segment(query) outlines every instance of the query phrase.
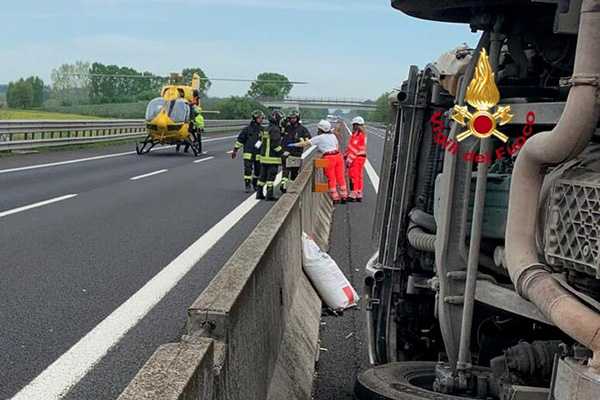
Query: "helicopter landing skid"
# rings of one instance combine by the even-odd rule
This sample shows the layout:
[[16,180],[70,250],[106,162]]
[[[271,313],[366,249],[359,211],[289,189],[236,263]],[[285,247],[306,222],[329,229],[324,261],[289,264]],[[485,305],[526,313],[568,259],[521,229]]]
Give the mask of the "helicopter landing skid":
[[146,137],[142,143],[136,143],[136,153],[139,155],[145,154],[151,151],[151,149],[158,143],[148,138],[150,137]]

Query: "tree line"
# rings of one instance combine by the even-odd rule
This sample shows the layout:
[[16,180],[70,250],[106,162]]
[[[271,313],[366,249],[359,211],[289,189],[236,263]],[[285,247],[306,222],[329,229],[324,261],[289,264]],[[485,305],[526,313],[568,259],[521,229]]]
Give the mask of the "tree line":
[[[132,118],[142,117],[139,112],[145,108],[144,103],[159,95],[160,88],[170,80],[180,84],[190,84],[194,73],[201,77],[200,92],[205,109],[220,111],[217,118],[246,118],[255,108],[267,111],[256,99],[261,98],[270,98],[281,99],[288,95],[294,86],[285,75],[272,72],[260,73],[251,84],[245,96],[234,96],[223,99],[210,99],[207,94],[212,84],[200,67],[188,67],[168,79],[158,77],[147,71],[139,71],[131,67],[79,61],[71,64],[66,63],[53,70],[51,74],[51,85],[46,85],[40,77],[33,76],[8,83],[5,96],[8,107],[25,109],[40,108],[56,111],[74,112],[81,110],[87,114],[112,117],[116,115],[127,115]],[[376,100],[376,110],[366,115],[369,120],[381,122],[391,122],[391,117],[387,99],[388,93],[385,93]],[[324,118],[329,110],[303,110],[306,119]],[[102,107],[93,107],[98,105],[107,105]],[[123,111],[125,107],[129,112]]]
[[[185,68],[179,73],[166,78],[157,76],[147,71],[139,71],[129,66],[107,65],[97,62],[92,63],[79,61],[71,64],[66,63],[54,69],[51,74],[51,85],[47,85],[37,76],[20,79],[9,84],[6,90],[6,102],[9,108],[42,108],[55,110],[66,108],[86,109],[93,105],[130,104],[145,102],[158,96],[162,86],[168,83],[183,84],[190,84],[195,73],[201,77],[200,86],[200,96],[207,100],[207,93],[212,84],[202,69],[198,67]],[[271,72],[266,72],[258,75],[256,79],[250,86],[245,96],[223,99],[217,103],[224,114],[240,114],[244,109],[257,106],[257,102],[252,100],[260,97],[283,98],[291,91],[293,85],[285,75]],[[130,107],[132,112],[140,107]],[[111,107],[102,107],[104,111]]]
[[41,107],[47,96],[47,89],[44,85],[44,82],[38,77],[32,76],[25,79],[22,78],[17,81],[9,83],[6,92],[6,101],[9,107],[16,108],[24,108]]

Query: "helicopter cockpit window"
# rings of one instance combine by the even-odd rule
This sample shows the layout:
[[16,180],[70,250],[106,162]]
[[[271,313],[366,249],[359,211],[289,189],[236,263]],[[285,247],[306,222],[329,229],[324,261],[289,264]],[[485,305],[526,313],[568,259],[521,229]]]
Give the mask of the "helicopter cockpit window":
[[146,112],[146,117],[145,117],[147,121],[151,121],[158,115],[165,103],[165,101],[161,98],[156,98],[149,102]]
[[190,109],[187,103],[181,99],[177,99],[177,100],[169,102],[169,103],[165,108],[167,111],[170,118],[176,123],[186,123],[189,119]]

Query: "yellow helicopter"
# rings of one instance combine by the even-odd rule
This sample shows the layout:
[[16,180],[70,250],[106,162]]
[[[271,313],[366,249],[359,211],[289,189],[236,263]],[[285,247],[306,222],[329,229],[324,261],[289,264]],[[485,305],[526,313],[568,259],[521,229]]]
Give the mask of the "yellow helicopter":
[[[197,111],[203,112],[200,105],[198,95],[201,77],[197,74],[193,74],[191,85],[184,85],[170,84],[163,87],[160,92],[161,96],[150,101],[146,110],[145,120],[148,134],[142,142],[136,143],[136,154],[147,154],[155,145],[176,145],[178,150],[181,145],[192,148],[194,156],[202,155],[202,144],[201,139],[203,124],[202,113],[195,124],[200,126],[195,126],[191,130],[192,106]],[[177,80],[177,76],[172,78],[173,82]]]
[[[161,88],[160,96],[150,101],[147,106],[145,117],[147,135],[143,141],[136,143],[136,154],[147,154],[155,145],[175,145],[177,150],[183,145],[192,149],[194,156],[202,155],[203,114],[212,113],[218,113],[218,111],[203,111],[200,104],[199,94],[202,81],[248,82],[281,83],[279,80],[225,78],[212,78],[202,77],[195,72],[192,76],[192,81],[190,85],[180,84],[183,76],[173,72],[170,77],[163,77],[155,75],[96,74],[92,73],[74,73],[73,76],[100,77],[113,77],[137,79],[162,79],[171,81]],[[307,84],[307,82],[288,81],[287,83],[296,84]],[[191,121],[193,113],[195,121]]]

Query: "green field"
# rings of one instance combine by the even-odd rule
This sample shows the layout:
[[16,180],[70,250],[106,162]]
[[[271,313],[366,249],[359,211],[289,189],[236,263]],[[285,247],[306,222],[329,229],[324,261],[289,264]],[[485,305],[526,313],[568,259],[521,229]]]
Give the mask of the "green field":
[[14,120],[18,119],[29,120],[66,120],[89,119],[102,119],[98,117],[84,115],[61,113],[31,110],[20,110],[0,108],[0,120]]

